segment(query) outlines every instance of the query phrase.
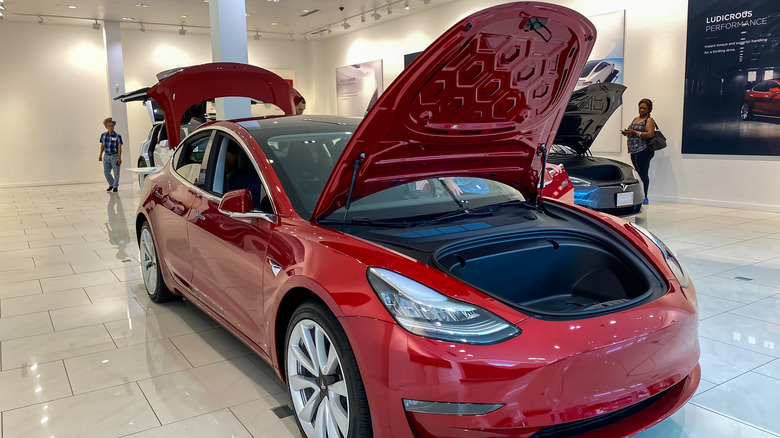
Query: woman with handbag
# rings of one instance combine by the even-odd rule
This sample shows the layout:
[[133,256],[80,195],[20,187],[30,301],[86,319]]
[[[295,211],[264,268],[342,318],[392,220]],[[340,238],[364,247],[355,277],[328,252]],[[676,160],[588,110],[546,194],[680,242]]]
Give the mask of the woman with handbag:
[[650,115],[653,105],[650,99],[645,98],[639,101],[638,108],[639,116],[634,119],[627,129],[621,131],[623,135],[627,137],[628,151],[631,156],[632,164],[639,174],[644,186],[644,196],[643,205],[649,204],[647,196],[649,185],[649,170],[650,162],[654,156],[655,152],[649,147],[648,140],[654,138],[656,130],[656,123]]

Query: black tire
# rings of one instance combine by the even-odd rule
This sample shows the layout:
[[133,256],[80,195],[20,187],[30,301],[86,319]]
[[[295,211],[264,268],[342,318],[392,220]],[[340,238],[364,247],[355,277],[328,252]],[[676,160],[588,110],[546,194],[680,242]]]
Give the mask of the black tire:
[[748,103],[747,102],[743,102],[740,108],[740,118],[744,121],[746,121],[752,119],[753,115],[753,114]]
[[142,168],[147,167],[145,160],[141,157],[138,160],[137,167]]
[[[285,338],[285,352],[284,368],[288,391],[292,401],[294,415],[303,437],[310,438],[321,436],[319,428],[324,426],[327,438],[368,438],[373,436],[368,403],[365,390],[353,352],[343,329],[328,308],[317,301],[307,301],[297,308],[290,321]],[[335,348],[335,360],[324,364],[315,362],[317,357],[329,358]],[[316,353],[320,349],[324,356]],[[341,410],[331,408],[340,406]],[[328,428],[329,422],[334,428]]]
[[138,240],[142,275],[149,298],[154,302],[164,302],[176,298],[166,285],[163,278],[154,240],[152,232],[148,222],[144,222],[142,226],[140,235]]

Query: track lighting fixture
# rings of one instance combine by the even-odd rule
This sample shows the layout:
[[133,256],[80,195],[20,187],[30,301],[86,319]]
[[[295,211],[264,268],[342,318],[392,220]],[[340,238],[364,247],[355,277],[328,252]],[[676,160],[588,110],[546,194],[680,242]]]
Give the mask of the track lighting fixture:
[[253,38],[255,41],[260,40],[261,36],[258,31],[257,33],[256,31],[256,33],[253,37]]
[[389,4],[388,3],[387,10],[387,15],[388,15],[392,14],[393,10],[392,12],[392,6]]
[[366,21],[365,13],[361,14],[361,23],[365,23]]
[[422,0],[424,5],[428,5],[429,4],[431,0]]
[[409,1],[407,0],[405,0],[404,4],[404,8],[405,10],[409,10],[410,8]]
[[181,25],[181,27],[178,32],[179,34],[183,36],[186,35],[187,31],[184,26],[185,25]]
[[101,30],[101,26],[99,22],[96,19],[95,21],[92,25],[92,29],[95,30]]
[[43,18],[40,16],[39,15],[37,23],[40,25],[42,25],[44,22]]
[[329,25],[327,28],[327,33],[330,34],[332,33],[332,27]]
[[294,37],[292,33],[289,38],[289,42],[292,43],[294,42]]
[[145,32],[145,28],[142,22],[140,25],[139,31],[141,32]]
[[344,29],[345,30],[349,29],[351,26],[347,21],[346,19],[343,24],[342,25],[342,26]]
[[376,9],[372,15],[372,16],[376,22],[378,20],[382,17],[381,16]]

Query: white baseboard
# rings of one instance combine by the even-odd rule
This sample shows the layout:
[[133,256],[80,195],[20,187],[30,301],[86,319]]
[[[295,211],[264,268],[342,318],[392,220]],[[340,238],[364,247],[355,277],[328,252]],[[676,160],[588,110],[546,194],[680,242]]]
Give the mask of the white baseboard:
[[748,210],[775,212],[780,213],[780,205],[762,204],[749,203],[730,201],[680,197],[657,195],[652,195],[648,197],[652,201],[686,204],[691,204],[718,207]]

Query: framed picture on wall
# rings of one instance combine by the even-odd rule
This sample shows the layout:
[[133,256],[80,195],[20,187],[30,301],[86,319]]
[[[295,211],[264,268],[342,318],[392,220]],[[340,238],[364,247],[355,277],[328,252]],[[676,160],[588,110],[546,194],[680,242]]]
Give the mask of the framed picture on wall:
[[382,90],[383,84],[383,68],[382,59],[373,61],[336,68],[337,109],[339,115],[361,117],[373,106]]
[[780,155],[780,31],[780,3],[776,0],[689,0],[683,119],[682,154],[757,155]]

